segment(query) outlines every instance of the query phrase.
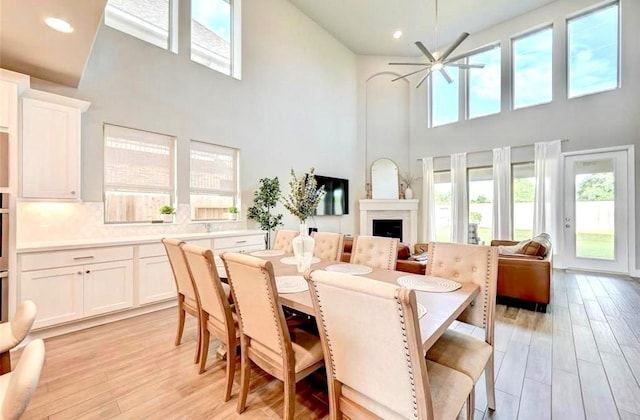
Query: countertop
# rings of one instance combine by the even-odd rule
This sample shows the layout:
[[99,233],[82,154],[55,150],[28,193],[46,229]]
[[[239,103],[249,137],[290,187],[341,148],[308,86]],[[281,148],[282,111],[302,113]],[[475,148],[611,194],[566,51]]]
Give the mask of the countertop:
[[227,231],[206,232],[192,233],[174,233],[121,237],[90,238],[61,241],[54,241],[16,244],[16,253],[24,253],[71,249],[76,249],[109,246],[132,245],[158,242],[165,237],[171,237],[185,240],[194,239],[219,238],[238,236],[261,235],[266,233],[261,230],[231,230]]

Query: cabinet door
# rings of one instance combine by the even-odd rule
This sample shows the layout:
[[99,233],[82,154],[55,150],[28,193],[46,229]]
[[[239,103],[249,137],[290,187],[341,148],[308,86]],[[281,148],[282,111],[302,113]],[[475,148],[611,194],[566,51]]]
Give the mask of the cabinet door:
[[66,106],[28,98],[23,98],[23,105],[22,174],[22,197],[30,198],[79,199],[80,110]]
[[15,84],[3,81],[0,81],[0,129],[7,131],[11,128],[11,110],[15,110],[17,99],[17,87]]
[[37,307],[37,317],[33,327],[38,328],[78,319],[83,316],[83,272],[81,266],[22,272],[20,300],[33,300]]
[[139,304],[145,304],[176,297],[175,283],[170,265],[166,256],[157,256],[159,257],[141,258],[139,264]]
[[133,306],[133,264],[131,260],[121,261],[94,264],[88,264],[84,266],[84,282],[83,286],[84,294],[84,316],[90,316],[128,308]]

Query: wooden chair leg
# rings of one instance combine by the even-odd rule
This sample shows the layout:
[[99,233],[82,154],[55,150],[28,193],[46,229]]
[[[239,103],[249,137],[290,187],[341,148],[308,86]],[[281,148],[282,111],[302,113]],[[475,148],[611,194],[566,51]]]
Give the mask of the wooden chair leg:
[[185,322],[185,311],[183,305],[183,299],[184,299],[181,295],[178,299],[178,323],[176,337],[175,342],[175,346],[180,345],[183,334]]
[[494,360],[494,356],[493,351],[490,357],[485,368],[486,391],[487,395],[487,405],[490,410],[496,410],[495,387]]
[[221,343],[218,347],[216,351],[216,356],[219,360],[223,361],[226,360],[228,351],[227,350],[227,346],[223,343]]
[[295,388],[296,384],[295,382],[295,378],[285,378],[284,385],[284,420],[293,420],[295,415]]
[[7,351],[0,354],[0,375],[11,372],[12,367],[11,365],[11,361],[10,352],[8,349]]
[[466,406],[467,406],[466,419],[468,420],[472,420],[474,419],[475,411],[475,384],[468,396]]
[[232,344],[228,346],[228,350],[226,360],[227,365],[226,368],[226,383],[224,399],[225,402],[231,398],[231,393],[235,374],[236,360],[236,354],[237,350],[235,345]]
[[205,370],[208,353],[209,349],[210,339],[210,334],[207,327],[208,316],[202,313],[200,316],[200,352],[199,350],[200,362],[199,373],[202,374]]
[[247,354],[246,348],[242,345],[241,352],[241,375],[239,395],[237,407],[237,412],[242,413],[246,408],[246,402],[249,388],[249,384],[250,374],[251,370],[250,361]]

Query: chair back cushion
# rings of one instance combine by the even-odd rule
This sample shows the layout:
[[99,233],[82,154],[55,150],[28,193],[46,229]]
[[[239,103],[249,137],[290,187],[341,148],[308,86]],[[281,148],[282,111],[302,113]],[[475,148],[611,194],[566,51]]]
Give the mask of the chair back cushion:
[[292,242],[293,238],[299,235],[299,232],[295,230],[281,230],[277,230],[274,242],[273,249],[282,251],[288,254],[293,254]]
[[491,324],[495,310],[498,258],[497,247],[452,243],[439,243],[431,242],[429,246],[429,256],[426,271],[426,275],[450,279],[461,283],[472,282],[480,286],[480,292],[474,303],[467,308],[459,318],[462,321],[481,327],[485,327],[487,323]]
[[314,256],[324,260],[340,261],[341,259],[344,243],[344,235],[340,233],[324,232],[313,232],[311,236],[315,239]]
[[6,389],[6,393],[3,395],[1,411],[1,418],[6,419],[18,419],[22,416],[38,385],[39,380],[45,356],[45,349],[44,342],[40,339],[36,339],[26,346],[14,371],[4,375],[10,375]]
[[374,236],[358,236],[354,238],[350,262],[354,264],[361,264],[376,268],[391,270],[395,269],[397,258],[397,254],[399,239],[395,238],[391,238]]
[[274,279],[273,268],[271,262],[243,254],[226,252],[220,255],[224,262],[228,278],[233,294],[241,332],[245,336],[250,338],[249,346],[255,345],[262,353],[271,353],[274,359],[282,358],[285,353],[285,348],[289,347],[289,353],[292,353],[290,339],[287,331],[282,308],[279,302]]
[[171,238],[165,238],[161,242],[164,244],[173,273],[176,284],[177,292],[194,301],[196,300],[196,296],[184,255],[181,248],[186,242]]
[[[19,344],[29,333],[37,315],[37,311],[35,303],[29,300],[25,300],[20,304],[15,313],[13,318],[10,322],[12,337],[11,344],[11,348]],[[2,344],[4,348],[4,343],[2,343]]]
[[220,329],[224,331],[229,328],[234,328],[231,310],[229,303],[216,269],[213,253],[211,250],[198,246],[186,244],[182,249],[183,250],[201,308],[210,316],[209,321],[213,319]]
[[[415,313],[416,303],[414,291],[391,284],[349,275],[318,270],[305,274],[309,282],[325,353],[325,362],[330,383],[339,382],[343,391],[342,395],[377,415],[384,418],[428,418],[424,411],[428,400],[431,405],[426,379],[426,369],[417,318]],[[377,404],[366,404],[374,400]],[[340,398],[334,394],[331,398]]]

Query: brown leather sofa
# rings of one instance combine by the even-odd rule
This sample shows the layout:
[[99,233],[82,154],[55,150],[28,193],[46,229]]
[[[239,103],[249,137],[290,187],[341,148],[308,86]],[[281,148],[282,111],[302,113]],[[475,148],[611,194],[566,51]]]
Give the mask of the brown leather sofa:
[[[535,303],[539,310],[546,313],[546,307],[550,300],[551,262],[551,252],[550,247],[543,251],[543,255],[510,255],[499,254],[497,292],[498,297],[514,299]],[[491,246],[513,246],[519,242],[502,240],[492,240]]]
[[[398,247],[398,255],[396,265],[396,270],[417,274],[425,274],[426,265],[412,259],[411,258],[411,252],[408,245],[400,243]],[[349,236],[345,236],[343,253],[341,258],[343,262],[349,262],[353,243],[353,237]]]

